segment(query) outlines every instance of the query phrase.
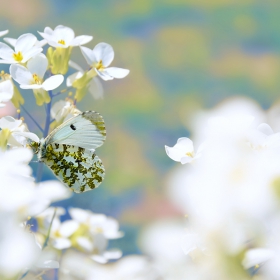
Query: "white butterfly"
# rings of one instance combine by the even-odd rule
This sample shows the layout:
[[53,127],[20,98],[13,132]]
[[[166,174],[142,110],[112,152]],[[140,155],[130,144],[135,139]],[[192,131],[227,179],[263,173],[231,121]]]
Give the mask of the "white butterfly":
[[92,111],[87,111],[71,118],[56,128],[44,139],[39,142],[31,142],[30,145],[38,157],[38,160],[45,163],[61,181],[71,188],[74,192],[78,193],[88,191],[98,187],[104,178],[105,172],[104,166],[99,158],[95,153],[95,149],[101,146],[104,142],[106,138],[106,133],[105,124],[102,116],[96,112]]

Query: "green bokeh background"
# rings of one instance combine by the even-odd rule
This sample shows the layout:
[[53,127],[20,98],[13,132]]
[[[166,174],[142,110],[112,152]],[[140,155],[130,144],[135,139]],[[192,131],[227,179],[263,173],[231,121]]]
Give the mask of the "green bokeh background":
[[[153,0],[130,1],[124,0],[81,1],[71,0],[48,1],[38,0],[0,0],[0,30],[10,29],[9,37],[17,37],[23,33],[29,32],[36,34],[47,26],[53,28],[60,24],[71,27],[77,35],[93,35],[95,39],[86,46],[92,48],[99,42],[111,43],[115,51],[115,58],[112,65],[130,69],[130,75],[124,79],[103,82],[105,96],[103,100],[95,100],[89,95],[77,106],[81,110],[95,110],[102,114],[106,122],[108,138],[105,145],[97,151],[106,168],[106,179],[98,189],[84,194],[77,195],[59,204],[65,207],[80,207],[112,216],[118,219],[125,234],[124,238],[113,242],[110,246],[116,246],[123,250],[125,254],[141,252],[136,243],[140,231],[146,224],[158,219],[183,214],[168,202],[165,192],[167,174],[176,164],[167,157],[164,150],[164,145],[173,146],[178,138],[189,135],[188,128],[184,125],[195,110],[201,107],[211,107],[230,96],[243,95],[257,100],[263,108],[267,108],[278,99],[280,86],[280,2],[269,0]],[[43,108],[35,108],[33,95],[25,91],[26,107],[43,123]],[[86,63],[77,47],[73,52],[73,60],[86,68]],[[44,179],[53,178],[51,172],[45,169]],[[31,122],[29,129],[39,133]],[[7,70],[7,65],[1,68]]]

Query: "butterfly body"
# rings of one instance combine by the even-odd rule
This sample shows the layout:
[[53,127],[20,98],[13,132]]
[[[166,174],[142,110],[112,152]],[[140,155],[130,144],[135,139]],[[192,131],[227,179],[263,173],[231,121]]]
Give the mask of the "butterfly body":
[[95,153],[95,149],[104,143],[106,136],[106,132],[103,118],[98,113],[91,111],[87,111],[76,116],[68,120],[59,126],[49,134],[46,138],[41,140],[40,143],[34,143],[30,145],[37,152],[38,160],[45,163],[59,179],[75,192],[79,193],[96,188],[103,181],[105,174],[105,170],[100,159]]

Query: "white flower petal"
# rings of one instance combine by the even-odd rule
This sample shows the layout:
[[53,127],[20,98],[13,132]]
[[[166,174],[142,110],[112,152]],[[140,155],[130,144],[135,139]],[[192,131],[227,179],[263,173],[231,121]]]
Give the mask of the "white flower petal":
[[103,254],[104,257],[109,260],[110,259],[119,259],[122,255],[122,251],[121,251],[117,249],[110,249],[112,250],[105,251]]
[[43,78],[47,69],[48,65],[48,61],[45,55],[41,53],[39,54],[38,54],[29,60],[27,64],[27,69],[33,74],[37,74],[39,78]]
[[82,223],[88,222],[86,221],[90,218],[90,214],[89,211],[84,210],[79,208],[69,208],[68,211],[71,217],[75,220]]
[[[51,35],[52,35],[53,31],[50,27],[45,27],[44,32],[45,33]],[[39,31],[39,33],[40,33],[40,32]]]
[[83,45],[89,42],[93,39],[93,36],[83,35],[79,36],[78,36],[73,39],[70,43],[71,46],[76,46]]
[[17,39],[5,37],[3,40],[9,44],[13,47],[15,47],[15,46]]
[[36,142],[39,142],[40,141],[39,137],[35,134],[30,132],[13,132],[13,136],[22,136],[26,138],[28,138]]
[[94,52],[90,49],[86,47],[82,47],[82,46],[80,47],[82,54],[86,60],[89,65],[92,65],[98,62],[96,58],[95,57]]
[[89,257],[91,258],[91,259],[99,263],[104,264],[108,262],[108,261],[104,256],[98,255],[93,255]]
[[89,91],[95,99],[99,99],[103,98],[103,87],[101,83],[97,77],[95,77],[90,81],[88,89]]
[[12,130],[18,127],[22,124],[22,120],[17,120],[10,116],[5,116],[0,119],[0,128],[2,129],[7,128],[11,130]]
[[104,70],[105,71],[100,71],[96,69],[95,70],[99,77],[106,81],[111,80],[113,80],[113,77],[110,75]]
[[42,87],[42,85],[36,84],[25,85],[21,84],[20,87],[20,88],[25,89],[41,89]]
[[60,235],[64,237],[68,237],[72,235],[79,227],[79,223],[77,221],[73,220],[68,220],[64,222],[63,222],[60,227],[59,231]]
[[17,40],[15,46],[15,51],[16,53],[20,52],[24,53],[34,46],[37,40],[37,39],[33,34],[29,33],[28,33],[20,36]]
[[264,134],[268,136],[273,134],[274,133],[272,129],[268,124],[264,123],[260,124],[257,128],[257,130],[258,130]]
[[71,191],[59,182],[55,181],[44,181],[46,182],[41,182],[38,186],[36,190],[38,191],[38,195],[40,195],[45,198],[53,202],[54,201],[65,199],[69,198],[72,194],[72,191]]
[[53,245],[55,248],[60,250],[65,249],[71,247],[71,241],[69,239],[65,238],[57,238],[53,240]]
[[21,85],[27,85],[32,84],[33,80],[33,76],[32,75],[29,71],[28,69],[21,65],[16,64],[12,64],[10,67],[10,73],[13,79]]
[[5,60],[13,60],[13,53],[14,53],[13,49],[6,44],[1,42],[0,43],[0,57]]
[[46,91],[55,89],[55,88],[59,87],[62,83],[64,79],[64,76],[59,74],[60,75],[56,75],[52,76],[44,81],[42,85],[43,87]]
[[0,37],[4,36],[5,35],[10,31],[8,30],[3,30],[5,31],[0,31]]
[[114,67],[110,67],[103,70],[105,71],[111,76],[115,78],[119,78],[118,79],[126,77],[129,73],[130,71],[127,69],[120,68]]
[[0,102],[5,101],[5,102],[11,99],[13,95],[13,84],[11,80],[9,79],[1,82],[0,83]]
[[55,42],[55,38],[50,34],[41,32],[38,31],[39,34],[46,40],[48,44],[54,47],[56,47],[60,46],[56,40]]
[[271,259],[271,258],[275,256],[275,254],[272,250],[264,248],[254,248],[256,249],[251,249],[246,252],[245,255],[243,262],[242,260],[242,264],[246,270],[256,265],[262,264],[263,263]]
[[36,47],[31,48],[27,51],[24,54],[24,56],[22,60],[22,63],[24,63],[30,59],[31,58],[42,52],[43,49],[35,46]]
[[165,149],[167,154],[171,159],[175,161],[180,162],[182,157],[182,152],[180,150],[174,149],[174,147],[165,146]]
[[58,40],[63,40],[65,41],[65,45],[68,47],[71,41],[74,39],[75,35],[73,29],[70,28],[65,26],[60,25],[55,28],[53,32],[53,36],[55,36]]
[[78,245],[88,252],[91,252],[93,250],[94,246],[93,242],[90,240],[88,239],[90,238],[82,237],[78,237],[77,239],[77,243],[80,244]]
[[98,43],[93,50],[94,55],[98,63],[101,59],[102,61],[103,66],[107,67],[110,65],[114,58],[114,51],[111,45],[110,45],[106,43]]
[[66,80],[66,86],[68,87],[72,86],[73,82],[77,79],[81,78],[83,75],[83,73],[81,72],[75,72],[77,73],[73,73],[73,74],[68,76]]

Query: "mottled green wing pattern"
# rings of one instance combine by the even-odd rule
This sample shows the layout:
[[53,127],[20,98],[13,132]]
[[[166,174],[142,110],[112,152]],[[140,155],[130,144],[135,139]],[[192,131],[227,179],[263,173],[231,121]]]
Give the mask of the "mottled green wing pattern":
[[103,165],[101,161],[95,153],[89,150],[79,147],[71,145],[53,143],[46,146],[46,150],[44,151],[44,155],[41,159],[54,173],[57,177],[75,192],[79,193],[91,190],[99,186],[99,185],[103,180],[105,175],[105,171]]

